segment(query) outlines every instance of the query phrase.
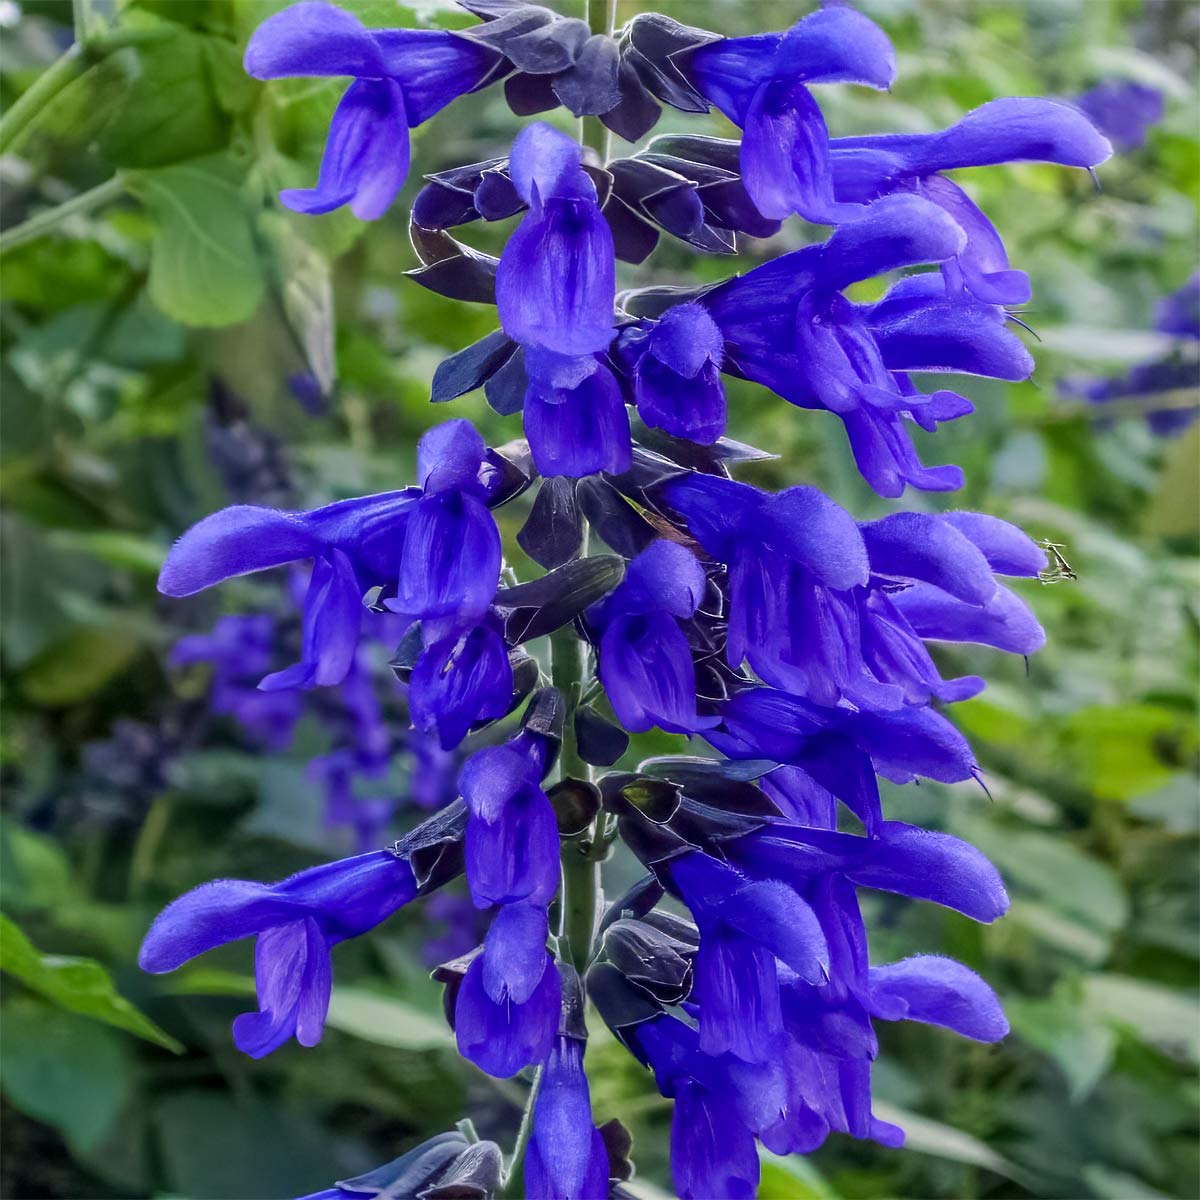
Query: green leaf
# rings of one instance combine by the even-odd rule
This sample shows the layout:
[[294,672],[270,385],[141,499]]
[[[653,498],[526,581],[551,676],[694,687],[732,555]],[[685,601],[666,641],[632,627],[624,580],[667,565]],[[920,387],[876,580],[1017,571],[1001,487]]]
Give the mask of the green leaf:
[[136,168],[159,167],[215,152],[228,143],[231,123],[219,104],[210,63],[210,39],[179,28],[168,39],[155,42],[138,50],[138,74],[120,106],[112,114],[99,135],[99,151],[117,166]]
[[1086,1010],[1081,1002],[1083,994],[1078,982],[1062,981],[1048,999],[1039,1000],[1017,997],[1006,999],[1004,1009],[1015,1032],[1055,1061],[1066,1077],[1072,1102],[1079,1102],[1089,1095],[1111,1065],[1116,1043],[1114,1031]]
[[218,995],[239,996],[256,994],[256,984],[254,978],[220,968],[193,966],[171,975],[165,982],[165,989],[173,995]]
[[62,847],[51,838],[24,828],[7,817],[0,824],[0,904],[13,911],[35,911],[60,906],[71,891],[71,869]]
[[1118,1170],[1101,1163],[1089,1163],[1082,1168],[1083,1179],[1100,1200],[1169,1200],[1167,1194],[1152,1187],[1143,1180],[1126,1172]]
[[149,290],[154,303],[169,317],[191,326],[210,327],[229,325],[248,319],[257,309],[265,284],[247,204],[240,187],[241,173],[227,157],[218,156],[152,171],[129,174],[130,188],[144,200],[156,221],[156,232],[152,245]]
[[882,1101],[873,1103],[873,1114],[880,1119],[899,1126],[906,1131],[905,1148],[961,1163],[981,1167],[1020,1183],[1025,1177],[1016,1165],[970,1134]]
[[[420,1010],[400,999],[382,992],[350,985],[334,987],[325,1026],[378,1045],[409,1050],[454,1048],[454,1036],[442,1020]],[[167,986],[173,994],[219,995],[254,995],[256,986],[251,978],[221,969],[200,967],[187,970]]]
[[1128,917],[1128,902],[1118,876],[1107,864],[1081,851],[1059,834],[1028,830],[1004,829],[979,818],[956,815],[953,821],[955,830],[978,847],[993,860],[1009,884],[1026,891],[1093,928],[1109,933],[1122,929]]
[[84,70],[44,106],[22,130],[11,147],[12,152],[30,155],[62,143],[78,145],[91,139],[106,121],[122,110],[138,76],[139,58],[136,49],[126,48],[105,56]]
[[311,1115],[295,1107],[261,1101],[249,1095],[236,1101],[218,1091],[173,1091],[156,1100],[153,1114],[168,1192],[179,1197],[264,1197],[305,1195],[328,1185],[332,1179],[353,1174],[354,1168],[339,1156],[339,1144]]
[[51,546],[60,549],[87,554],[111,566],[158,574],[169,547],[145,536],[116,529],[88,531],[57,529],[52,532],[49,539]]
[[1200,1023],[1197,1019],[1199,999],[1195,993],[1171,988],[1145,980],[1114,974],[1093,974],[1084,978],[1084,1002],[1090,1014],[1131,1032],[1144,1041],[1174,1056],[1184,1058],[1193,1063],[1200,1063]]
[[0,913],[0,969],[14,976],[31,989],[62,1008],[122,1029],[178,1053],[183,1053],[184,1047],[143,1014],[117,992],[110,976],[101,964],[89,959],[41,954],[9,918]]
[[1117,706],[1089,706],[1073,714],[1067,723],[1065,741],[1081,775],[1098,797],[1116,800],[1125,800],[1166,783],[1172,775],[1172,769],[1159,753],[1160,740],[1185,730],[1189,723],[1187,717],[1169,709],[1147,704],[1130,704]]
[[23,1112],[60,1130],[72,1146],[84,1152],[98,1145],[110,1133],[132,1089],[132,1070],[126,1042],[104,1027],[29,998],[6,1004],[2,1011],[4,1053],[0,1063],[0,1085],[9,1101]]
[[277,286],[289,329],[302,353],[307,367],[317,381],[322,393],[328,396],[335,382],[334,336],[335,328],[331,272],[327,259],[298,233],[292,220],[278,212],[267,212],[260,219],[260,226],[273,251]]
[[1105,961],[1111,950],[1112,938],[1078,919],[1062,912],[1051,905],[1031,900],[1019,899],[1014,901],[1006,917],[1005,925],[1013,929],[1022,927],[1032,933],[1041,941],[1086,965],[1097,966]]
[[816,1169],[808,1158],[798,1154],[785,1157],[777,1156],[760,1147],[760,1182],[756,1200],[840,1200],[839,1195]]
[[140,640],[129,631],[97,626],[83,626],[74,629],[40,653],[27,666],[20,677],[22,693],[32,702],[47,707],[67,706],[89,698],[127,667],[142,646]]
[[1195,776],[1185,772],[1178,772],[1162,785],[1138,797],[1129,804],[1129,811],[1144,819],[1159,822],[1170,832],[1180,834],[1194,834],[1200,831],[1200,797]]
[[454,1048],[454,1036],[444,1022],[388,995],[358,987],[348,986],[334,988],[326,1022],[326,1026],[379,1045],[410,1050],[426,1050],[440,1048]]
[[1176,341],[1170,336],[1149,331],[1105,328],[1081,325],[1064,325],[1039,330],[1039,336],[1045,347],[1068,357],[1093,366],[1097,364],[1132,365],[1143,361],[1160,359],[1169,355]]

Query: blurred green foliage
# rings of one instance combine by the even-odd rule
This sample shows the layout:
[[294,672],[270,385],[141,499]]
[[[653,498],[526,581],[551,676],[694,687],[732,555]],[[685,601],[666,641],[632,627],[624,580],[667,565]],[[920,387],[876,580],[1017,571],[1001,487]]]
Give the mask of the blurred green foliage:
[[[152,981],[134,967],[139,939],[159,906],[193,884],[222,875],[274,878],[350,847],[331,844],[303,770],[321,735],[303,729],[288,757],[254,756],[225,728],[190,746],[171,742],[173,723],[203,700],[163,666],[172,639],[257,595],[252,584],[189,605],[160,603],[153,582],[165,548],[186,525],[228,500],[210,460],[214,380],[243,407],[236,420],[282,439],[294,487],[305,505],[408,483],[418,433],[443,415],[427,403],[437,361],[494,327],[493,311],[452,304],[411,285],[403,203],[370,228],[344,213],[300,219],[273,202],[276,190],[313,179],[339,83],[297,79],[264,86],[241,74],[241,45],[278,0],[34,0],[4,7],[0,137],[5,232],[34,221],[3,247],[2,345],[3,769],[3,1180],[4,1197],[278,1197],[317,1189],[393,1156],[469,1112],[484,1135],[511,1141],[525,1087],[488,1079],[458,1059],[420,956],[430,923],[418,909],[340,951],[326,1040],[252,1063],[232,1049],[227,1026],[250,988],[248,946],[230,947],[173,978]],[[986,674],[993,686],[952,713],[975,742],[991,796],[969,786],[890,790],[891,815],[949,829],[979,844],[1005,872],[1015,901],[1009,918],[984,930],[951,913],[871,896],[868,917],[878,961],[921,951],[952,953],[991,979],[1007,1005],[1014,1033],[1001,1047],[973,1046],[921,1027],[885,1027],[877,1080],[880,1115],[909,1128],[906,1153],[836,1138],[810,1159],[764,1162],[763,1198],[992,1197],[1188,1198],[1197,1196],[1197,910],[1198,428],[1163,443],[1135,416],[1105,424],[1054,394],[1065,374],[1117,372],[1156,351],[1151,307],[1192,271],[1197,243],[1196,5],[1156,0],[863,0],[899,48],[900,80],[890,96],[829,87],[820,96],[835,133],[932,128],[999,94],[1075,94],[1104,77],[1136,78],[1165,92],[1168,116],[1142,150],[1104,165],[1099,192],[1085,175],[1032,164],[967,173],[966,182],[1034,280],[1038,373],[1027,385],[966,384],[979,411],[922,445],[926,460],[963,463],[969,482],[961,497],[906,496],[908,508],[955,504],[994,512],[1064,546],[1078,581],[1025,589],[1051,637],[1029,669],[977,648],[946,651],[947,668]],[[838,424],[743,385],[731,389],[731,434],[780,454],[755,473],[761,484],[818,483],[863,518],[888,509],[858,480]],[[640,1194],[662,1195],[670,1108],[634,1061],[597,1028],[587,1055],[597,1119],[618,1115],[634,1132]],[[427,171],[495,155],[517,128],[498,91],[468,98],[415,134],[414,161]],[[680,19],[734,34],[787,26],[808,7],[788,0],[674,0],[659,6]],[[141,722],[162,770],[114,806],[115,781],[83,754],[130,718]],[[637,280],[717,279],[732,264],[664,243]],[[445,2],[348,4],[372,24],[465,23]],[[474,396],[453,405],[498,442],[517,433]],[[795,222],[772,245],[748,245],[747,262],[822,236]],[[331,398],[309,416],[286,383],[303,373]],[[620,856],[607,866],[613,891],[635,870]],[[85,51],[65,57],[76,20],[84,24]],[[669,112],[655,133],[698,126]],[[502,510],[509,546],[522,513]],[[661,750],[669,739],[647,737],[633,753]]]

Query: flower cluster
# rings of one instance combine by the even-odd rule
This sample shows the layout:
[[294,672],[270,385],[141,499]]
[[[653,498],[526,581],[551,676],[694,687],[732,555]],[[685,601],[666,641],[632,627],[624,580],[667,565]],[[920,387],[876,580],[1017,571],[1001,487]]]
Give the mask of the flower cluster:
[[[671,1158],[680,1197],[752,1197],[758,1178],[756,1139],[775,1153],[809,1152],[834,1131],[898,1146],[904,1134],[871,1115],[874,1020],[918,1020],[991,1042],[1007,1030],[991,989],[965,966],[934,956],[872,966],[857,889],[880,889],[992,922],[1008,905],[999,875],[977,850],[950,836],[884,818],[878,780],[964,782],[981,774],[970,747],[938,707],[978,694],[980,677],[944,678],[931,644],[969,642],[1028,656],[1044,641],[1036,617],[1003,578],[1037,576],[1045,553],[1019,529],[981,512],[900,512],[862,523],[811,485],[770,492],[733,479],[733,468],[764,453],[726,438],[726,377],[755,381],[796,407],[833,412],[843,423],[862,476],[884,497],[959,487],[958,467],[922,465],[909,434],[972,412],[955,390],[921,391],[916,373],[1025,379],[1034,366],[1008,314],[1030,294],[990,221],[943,171],[1027,159],[1092,170],[1111,149],[1075,106],[1036,99],[996,99],[942,132],[831,139],[812,89],[835,82],[889,88],[896,63],[885,34],[851,8],[823,7],[784,32],[731,40],[649,13],[612,35],[517,0],[464,0],[481,24],[458,32],[368,29],[330,4],[299,3],[263,23],[246,53],[252,75],[350,75],[315,190],[282,194],[291,208],[382,216],[408,172],[408,130],[458,96],[503,78],[509,106],[521,116],[562,106],[632,140],[649,131],[664,103],[687,113],[718,109],[741,130],[740,140],[670,136],[609,162],[542,121],[524,127],[506,155],[428,176],[411,212],[417,283],[456,299],[495,304],[499,329],[440,364],[431,391],[438,404],[480,389],[498,413],[523,416],[524,439],[492,450],[466,419],[448,419],[421,438],[414,485],[296,513],[238,504],[183,535],[164,566],[159,588],[180,597],[243,573],[308,559],[300,662],[261,681],[269,693],[352,684],[367,609],[394,613],[403,633],[392,666],[407,683],[411,721],[446,753],[465,747],[456,797],[399,843],[269,885],[224,881],[189,892],[161,914],[142,949],[146,969],[166,971],[215,944],[256,935],[259,1012],[239,1018],[234,1037],[249,1054],[319,1039],[330,990],[330,948],[463,873],[475,908],[491,915],[484,943],[436,969],[461,1054],[495,1077],[533,1071],[524,1195],[574,1200],[617,1194],[630,1169],[620,1123],[594,1126],[585,1070],[585,996],[676,1105]],[[616,291],[616,260],[642,262],[664,232],[706,253],[735,254],[739,237],[771,237],[791,215],[831,227],[824,239],[705,288]],[[470,1175],[472,1194],[490,1195],[520,1167],[448,1135],[324,1195],[410,1194]],[[504,552],[493,509],[536,488],[517,542],[546,573],[501,587]],[[697,752],[612,771],[632,734],[654,728],[695,738]],[[605,909],[598,864],[620,844],[643,864],[646,877]],[[498,260],[456,241],[448,229],[517,217]],[[874,304],[846,296],[854,283],[904,272]],[[549,679],[524,644],[550,635]],[[668,894],[692,914],[688,921],[658,905]]]

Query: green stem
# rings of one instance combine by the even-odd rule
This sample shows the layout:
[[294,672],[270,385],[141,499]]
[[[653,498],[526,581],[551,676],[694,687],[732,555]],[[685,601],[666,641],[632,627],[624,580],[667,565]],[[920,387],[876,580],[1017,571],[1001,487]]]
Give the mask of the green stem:
[[[612,134],[598,117],[582,117],[581,122],[580,143],[596,152],[603,166],[610,158]],[[584,0],[585,17],[593,34],[610,35],[614,32],[617,0]]]
[[[601,884],[601,866],[596,855],[596,830],[592,827],[577,836],[563,841],[561,847],[562,879],[559,933],[568,943],[573,964],[582,976],[591,957],[592,943],[603,896]],[[588,781],[591,777],[590,767],[580,756],[574,733],[574,716],[578,706],[587,664],[586,646],[578,637],[573,626],[567,625],[551,636],[552,680],[567,702],[558,775]]]
[[93,210],[121,196],[126,188],[122,177],[118,175],[58,205],[40,212],[10,229],[0,233],[0,255],[51,232],[73,216]]
[[0,119],[0,154],[6,153],[31,121],[57,94],[82,73],[86,64],[79,44],[73,44],[15,100]]
[[1181,411],[1200,408],[1200,388],[1187,387],[1139,395],[1117,396],[1103,402],[1077,401],[1058,401],[1045,412],[1025,423],[1035,425],[1054,424],[1081,417],[1092,421],[1142,417],[1152,412]]
[[543,1073],[543,1067],[539,1066],[536,1070],[523,1114],[514,1148],[505,1172],[502,1188],[502,1195],[510,1200],[518,1200],[524,1194],[522,1164],[532,1131],[532,1116]]
[[87,43],[92,23],[91,0],[72,0],[73,25],[76,42],[82,45]]
[[141,899],[154,870],[158,853],[168,828],[172,814],[172,805],[160,797],[150,807],[134,845],[129,867],[127,891],[130,899],[135,900]]
[[70,84],[101,59],[121,50],[162,40],[169,35],[169,31],[155,28],[123,30],[98,36],[90,41],[86,47],[77,42],[70,47],[36,79],[9,107],[0,118],[0,155],[9,153],[41,112]]

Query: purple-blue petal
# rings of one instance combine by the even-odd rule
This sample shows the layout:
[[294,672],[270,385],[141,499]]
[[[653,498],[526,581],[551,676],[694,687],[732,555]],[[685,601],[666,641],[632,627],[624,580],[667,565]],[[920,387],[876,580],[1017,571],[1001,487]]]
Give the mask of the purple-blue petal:
[[488,449],[482,437],[469,421],[462,419],[452,419],[431,428],[419,440],[417,448],[417,467],[419,483],[427,494],[451,490],[474,492],[481,490],[479,475]]
[[889,1020],[912,1020],[946,1027],[961,1035],[982,1042],[996,1042],[1007,1035],[1009,1027],[997,998],[986,982],[962,964],[944,957],[920,955],[869,969],[870,1008],[875,1016]]
[[561,979],[547,954],[547,967],[529,999],[523,1005],[508,1001],[498,1004],[491,1000],[483,985],[484,964],[481,956],[473,961],[462,982],[456,1002],[455,1029],[460,1053],[487,1073],[500,1078],[510,1077],[526,1066],[543,1061],[549,1052],[559,1024],[561,1005]]
[[414,726],[426,733],[436,733],[443,750],[454,749],[475,722],[500,718],[507,712],[512,700],[513,676],[507,648],[501,635],[485,623],[461,635],[452,635],[435,642],[424,649],[412,673],[409,688],[410,711]]
[[243,61],[247,73],[259,79],[308,76],[347,76],[377,78],[385,74],[383,60],[373,36],[354,15],[332,4],[317,2],[305,2],[292,5],[262,22],[250,38]]
[[603,1200],[607,1193],[607,1161],[605,1157],[602,1188],[596,1193],[596,1172],[592,1170],[598,1139],[603,1156],[603,1143],[592,1123],[590,1093],[583,1067],[584,1043],[569,1037],[555,1037],[553,1048],[545,1064],[533,1113],[533,1130],[529,1151],[537,1156],[534,1179],[530,1180],[527,1167],[526,1192],[532,1200]]
[[499,817],[492,823],[472,814],[468,820],[465,839],[466,872],[473,900],[478,907],[513,903],[524,900],[544,906],[550,902],[558,888],[560,876],[558,830],[553,810],[546,796],[538,788],[526,787],[510,800]]
[[846,875],[855,885],[871,887],[941,904],[983,923],[993,922],[1008,910],[1009,900],[998,871],[978,849],[955,837],[898,822],[884,822],[880,839],[868,839],[862,859],[850,865]]
[[416,619],[454,618],[461,627],[479,620],[488,610],[498,587],[502,553],[500,537],[493,518],[481,501],[471,494],[454,491],[439,491],[421,498],[408,521],[395,601],[396,610]]
[[998,587],[986,558],[978,548],[952,525],[931,514],[905,512],[895,513],[876,521],[860,525],[873,573],[897,580],[918,580],[932,584],[965,603],[982,606],[994,596]]
[[989,514],[961,511],[952,511],[942,515],[942,520],[959,531],[983,553],[991,570],[1001,575],[1035,577],[1046,567],[1046,551],[1015,525]]
[[615,264],[612,234],[594,199],[552,199],[547,200],[538,211],[530,211],[507,241],[496,274],[496,299],[502,328],[515,341],[569,355],[587,355],[606,349],[614,332]]
[[453,32],[434,29],[388,29],[371,31],[386,75],[399,84],[403,92],[408,124],[413,127],[423,123],[460,96],[475,90],[492,79],[497,66],[502,60],[498,52]]
[[203,519],[182,535],[170,552],[159,575],[158,588],[163,594],[174,597],[188,596],[231,577],[266,569],[319,554],[323,548],[322,540],[312,529],[308,514],[282,511],[254,506],[238,505],[218,511]]
[[547,909],[542,905],[529,902],[518,902],[501,906],[486,934],[482,982],[485,992],[497,1004],[509,1001],[515,1004],[524,1004],[530,999],[545,970],[551,969],[546,950],[548,931]]
[[403,93],[395,81],[359,79],[352,83],[334,113],[315,189],[287,189],[280,193],[281,203],[297,212],[323,214],[348,203],[354,215],[363,220],[376,220],[387,211],[405,181],[409,168],[410,148]]
[[604,471],[617,475],[629,469],[632,451],[629,418],[619,384],[607,366],[596,364],[596,368],[572,388],[546,387],[531,379],[524,406],[524,428],[538,472],[547,478],[559,475],[578,478]]
[[695,671],[689,645],[675,618],[663,611],[650,611],[643,614],[618,614],[608,623],[600,640],[598,675],[620,723],[631,732],[643,732],[656,725],[671,733],[689,733],[717,725],[718,718],[697,716]]

